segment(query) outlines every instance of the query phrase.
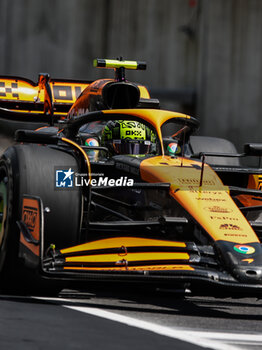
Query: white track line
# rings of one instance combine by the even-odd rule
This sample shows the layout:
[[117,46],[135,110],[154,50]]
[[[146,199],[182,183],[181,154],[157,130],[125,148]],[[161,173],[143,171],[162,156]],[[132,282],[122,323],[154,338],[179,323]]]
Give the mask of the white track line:
[[[134,318],[103,310],[95,308],[63,305],[64,307],[99,317],[105,318],[107,319],[138,328],[156,333],[160,335],[166,336],[196,345],[201,347],[206,348],[217,350],[239,350],[240,348],[207,338],[212,333],[198,332],[193,332],[174,328],[163,326],[153,323]],[[199,334],[206,336],[202,337]]]
[[262,345],[262,335],[258,334],[252,334],[232,333],[216,332],[212,332],[206,331],[208,332],[198,331],[192,331],[190,330],[186,332],[192,336],[195,336],[206,337],[218,340],[230,341],[243,342],[260,342]]

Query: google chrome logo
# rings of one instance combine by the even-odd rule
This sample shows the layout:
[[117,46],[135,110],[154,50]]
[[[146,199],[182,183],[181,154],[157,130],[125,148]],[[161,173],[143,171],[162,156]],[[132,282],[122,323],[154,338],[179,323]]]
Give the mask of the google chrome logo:
[[247,254],[253,254],[255,252],[255,248],[251,246],[245,245],[235,245],[234,248],[234,250],[238,252],[238,253]]
[[177,154],[181,152],[181,149],[179,145],[177,145],[179,144],[175,142],[173,143],[169,143],[167,147],[167,150],[170,156],[171,155]]
[[85,142],[85,145],[88,146],[95,146],[93,147],[99,146],[99,142],[95,139],[93,138],[87,138]]

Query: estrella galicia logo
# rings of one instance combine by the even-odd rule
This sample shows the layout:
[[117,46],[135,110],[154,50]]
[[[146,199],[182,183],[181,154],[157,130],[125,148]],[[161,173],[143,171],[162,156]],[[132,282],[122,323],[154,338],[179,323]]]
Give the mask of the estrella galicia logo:
[[56,170],[56,187],[61,188],[72,188],[73,186],[74,170],[73,172],[71,168],[67,170],[60,170],[62,169]]

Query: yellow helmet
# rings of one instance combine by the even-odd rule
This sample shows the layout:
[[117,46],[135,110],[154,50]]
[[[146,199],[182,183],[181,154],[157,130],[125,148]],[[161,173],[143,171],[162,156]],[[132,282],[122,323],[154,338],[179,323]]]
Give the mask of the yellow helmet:
[[105,127],[102,134],[101,140],[101,144],[109,148],[110,151],[116,154],[126,154],[139,155],[148,154],[152,150],[152,146],[155,145],[156,139],[156,134],[148,127],[141,123],[136,121],[122,120],[116,121],[110,121]]

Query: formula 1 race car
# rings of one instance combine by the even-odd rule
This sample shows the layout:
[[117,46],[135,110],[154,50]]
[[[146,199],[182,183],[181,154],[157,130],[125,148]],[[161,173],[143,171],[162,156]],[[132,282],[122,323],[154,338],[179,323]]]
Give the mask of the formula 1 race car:
[[231,295],[238,293],[259,295],[262,290],[262,247],[261,192],[262,168],[242,166],[243,159],[251,155],[259,159],[262,155],[262,144],[246,144],[243,153],[238,154],[233,144],[227,140],[193,135],[199,126],[198,120],[187,115],[159,109],[159,100],[151,99],[148,91],[143,85],[127,82],[124,69],[145,69],[145,62],[97,59],[94,66],[115,69],[115,79],[103,79],[92,82],[52,80],[45,74],[40,74],[38,84],[18,77],[0,77],[0,122],[6,132],[14,132],[17,143],[6,150],[0,158],[0,254],[1,286],[10,286],[14,289],[34,290],[37,284],[35,277],[41,276],[37,286],[52,288],[48,281],[88,281],[133,282],[172,286],[183,285],[200,294],[226,291]]

